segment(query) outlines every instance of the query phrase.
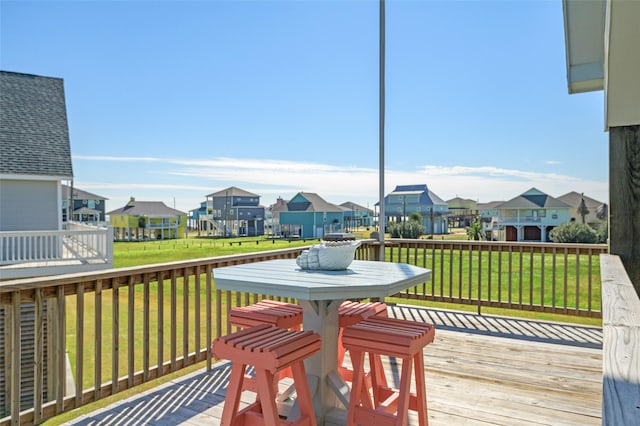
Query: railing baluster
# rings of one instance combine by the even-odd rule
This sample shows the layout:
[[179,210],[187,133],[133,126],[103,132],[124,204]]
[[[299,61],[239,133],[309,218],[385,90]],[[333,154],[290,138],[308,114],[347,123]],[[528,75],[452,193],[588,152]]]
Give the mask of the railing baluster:
[[556,285],[556,279],[557,257],[557,251],[555,245],[552,249],[552,312],[556,312],[556,290],[557,292]]
[[[482,246],[478,245],[478,288],[477,303],[478,301],[477,307],[477,311],[480,316],[481,312],[482,290]],[[473,245],[471,248],[470,253],[472,252]]]
[[533,282],[534,274],[534,251],[533,247],[530,247],[529,254],[529,305],[533,311],[534,305],[534,280]]
[[[212,302],[211,298],[212,288],[212,269],[211,265],[205,265],[205,271],[206,275],[205,280],[205,286],[206,290],[205,299],[205,308],[206,316],[205,320],[206,324],[206,363],[207,371],[211,371],[211,353],[210,346],[213,339],[212,334],[212,326],[211,322],[212,314],[211,310]],[[216,324],[220,325],[219,309],[216,314],[217,318]],[[218,302],[219,297],[216,297]]]
[[502,303],[503,299],[502,298],[502,246],[498,246],[498,275],[497,273],[498,279],[498,288],[497,299],[498,303]]
[[150,277],[148,273],[143,274],[143,346],[142,350],[143,374],[143,380],[145,381],[149,380],[150,349],[150,329],[149,331],[150,323]]
[[575,307],[575,311],[576,315],[579,314],[580,302],[580,251],[579,247],[576,247],[576,286],[575,290],[576,292]]
[[461,244],[459,245],[458,268],[458,276],[459,274],[458,281],[458,299],[462,301],[463,295],[463,245]]
[[176,270],[175,268],[171,270],[171,292],[170,296],[171,306],[171,310],[170,314],[171,318],[171,346],[170,371],[172,372],[176,370],[177,347],[177,281]]
[[541,263],[540,284],[540,305],[542,309],[543,313],[544,312],[545,302],[545,248],[543,247],[542,246],[540,255],[541,259]]
[[200,302],[201,294],[201,281],[200,266],[198,265],[194,267],[194,281],[195,279],[194,288],[194,324],[195,338],[194,343],[196,354],[196,363],[200,358],[200,354],[202,348],[200,344],[201,336],[201,300]]
[[513,283],[512,276],[512,272],[513,254],[512,245],[509,245],[509,249],[508,270],[508,307],[511,308],[512,304]]
[[119,391],[119,283],[115,278],[112,282],[112,349],[112,393],[115,393]]
[[81,406],[83,403],[83,373],[84,345],[84,283],[77,283],[76,286],[76,362],[75,390],[75,394],[76,406]]
[[523,302],[523,247],[521,244],[519,247],[519,281],[518,302],[521,306]]
[[183,271],[183,367],[187,365],[187,362],[189,354],[189,312],[189,292],[189,273],[187,268],[184,268]]
[[97,279],[95,286],[95,293],[94,297],[95,301],[94,318],[94,329],[95,333],[94,350],[95,365],[94,370],[94,400],[97,400],[101,398],[102,379],[102,304],[102,279]]
[[164,292],[163,273],[158,271],[157,278],[157,299],[158,313],[157,336],[157,376],[160,377],[164,374],[164,305]]
[[591,314],[592,310],[592,264],[593,250],[588,248],[588,299],[587,297],[588,303],[588,313]]
[[563,300],[564,298],[563,305],[564,309],[563,310],[564,313],[567,313],[568,306],[568,249],[566,246],[564,249],[564,289]]
[[135,361],[135,296],[134,277],[133,275],[129,277],[128,284],[128,313],[127,317],[128,321],[127,332],[127,371],[128,381],[127,388],[132,388],[134,383]]

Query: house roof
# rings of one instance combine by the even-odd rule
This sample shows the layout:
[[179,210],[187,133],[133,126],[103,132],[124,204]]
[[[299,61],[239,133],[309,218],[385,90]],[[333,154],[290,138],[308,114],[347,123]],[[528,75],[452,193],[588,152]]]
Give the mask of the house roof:
[[0,154],[0,174],[9,175],[26,175],[49,176],[61,179],[71,179],[73,175],[69,137],[63,79],[4,71],[0,71]]
[[535,188],[531,188],[531,189],[520,195],[494,207],[497,209],[530,209],[553,208],[570,208],[569,205],[551,196],[540,191]]
[[605,203],[599,201],[582,194],[573,191],[556,198],[574,208],[578,208],[581,202],[582,198],[584,198],[586,206],[590,209],[595,209]]
[[[105,200],[109,199],[74,187],[73,189],[74,193],[74,199],[83,200]],[[62,199],[69,199],[69,192],[70,188],[68,185],[62,184]]]
[[123,207],[109,212],[106,214],[113,215],[118,215],[116,214],[138,216],[171,217],[183,215],[187,213],[166,206],[163,202],[155,201],[140,201],[132,200]]
[[[299,192],[288,204],[288,212],[296,211],[319,212],[343,212],[344,208],[328,202],[315,193],[303,192]],[[302,197],[305,201],[294,201]]]
[[478,210],[492,210],[496,208],[498,206],[504,203],[504,201],[490,201],[492,202],[482,203],[478,203],[477,206]]
[[225,189],[221,190],[217,192],[206,195],[208,197],[219,197],[232,196],[253,197],[259,197],[259,195],[252,193],[236,187],[232,186]]
[[447,206],[446,202],[430,190],[426,184],[419,184],[417,185],[399,185],[388,195],[418,195],[422,194],[426,192],[433,206],[434,205],[442,205]]
[[347,211],[355,211],[353,210],[361,211],[365,211],[370,214],[374,214],[372,210],[352,202],[345,202],[339,205],[342,206],[340,207],[346,208]]
[[97,215],[101,214],[101,212],[97,210],[88,208],[89,207],[81,207],[72,211],[75,214],[80,214]]

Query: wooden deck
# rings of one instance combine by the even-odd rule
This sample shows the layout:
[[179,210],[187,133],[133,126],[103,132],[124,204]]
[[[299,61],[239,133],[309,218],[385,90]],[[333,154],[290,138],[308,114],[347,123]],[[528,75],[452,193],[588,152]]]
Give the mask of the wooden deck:
[[[436,323],[436,341],[425,349],[425,359],[430,426],[449,425],[601,425],[602,365],[602,328],[580,326],[402,306],[392,308],[392,316]],[[220,362],[209,372],[201,370],[77,419],[67,424],[86,425],[217,425],[222,411],[230,367],[229,362]],[[399,368],[394,362],[389,362],[385,367],[391,381],[399,381]],[[344,424],[339,414],[327,423],[333,425]],[[247,392],[247,403],[252,394]]]

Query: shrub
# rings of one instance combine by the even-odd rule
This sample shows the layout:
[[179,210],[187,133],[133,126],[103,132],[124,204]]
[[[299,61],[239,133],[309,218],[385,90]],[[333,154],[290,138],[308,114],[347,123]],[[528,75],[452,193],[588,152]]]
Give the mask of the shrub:
[[599,240],[598,234],[590,226],[576,222],[568,222],[555,227],[549,234],[551,241],[558,243],[597,243]]
[[389,230],[392,238],[407,238],[416,239],[420,237],[425,231],[425,227],[419,223],[414,221],[407,222],[403,222],[398,224],[392,222],[389,226]]

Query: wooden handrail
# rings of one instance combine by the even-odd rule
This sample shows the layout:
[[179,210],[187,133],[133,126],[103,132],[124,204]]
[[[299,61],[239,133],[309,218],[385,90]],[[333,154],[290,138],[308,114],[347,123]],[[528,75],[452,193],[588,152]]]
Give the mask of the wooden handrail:
[[612,255],[602,255],[601,260],[603,315],[603,380],[602,425],[627,425],[636,424],[640,418],[640,300],[629,277],[619,257]]

